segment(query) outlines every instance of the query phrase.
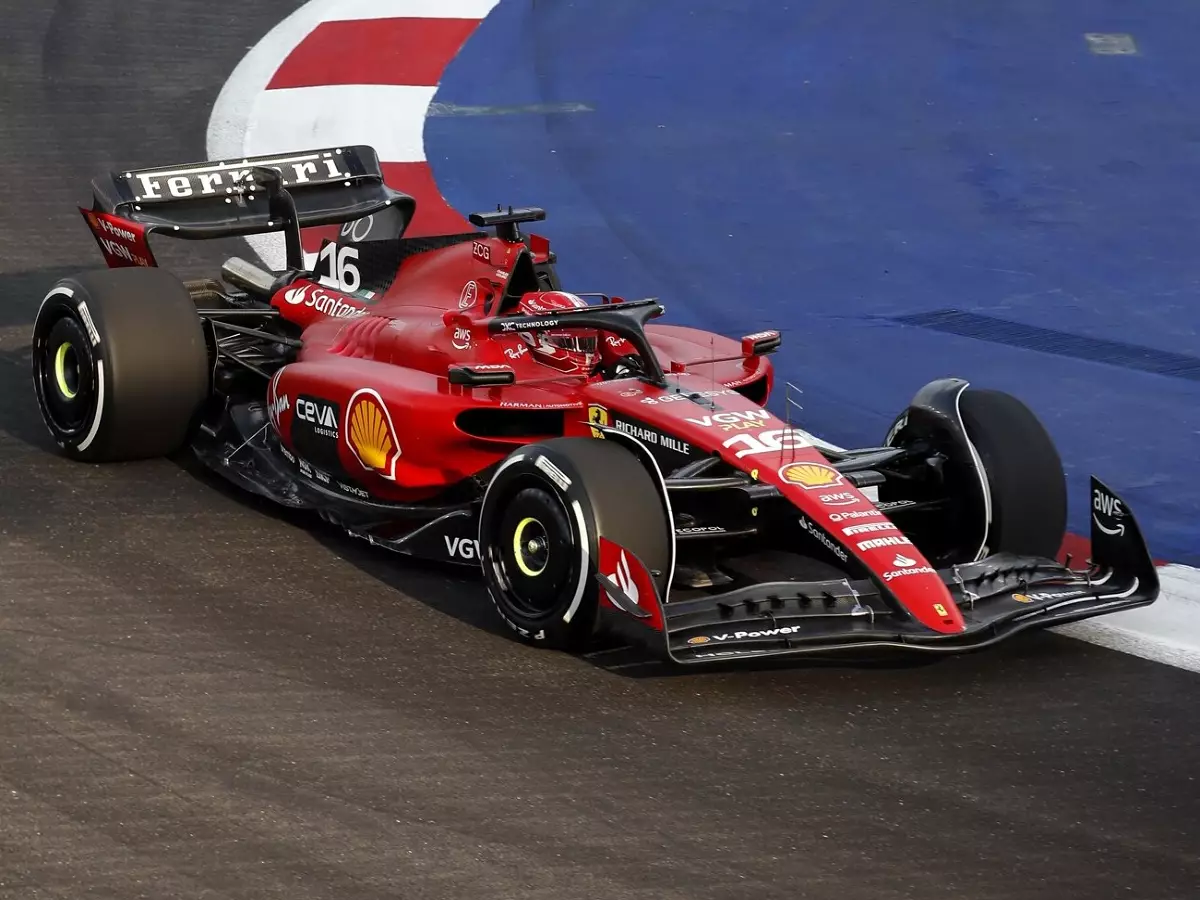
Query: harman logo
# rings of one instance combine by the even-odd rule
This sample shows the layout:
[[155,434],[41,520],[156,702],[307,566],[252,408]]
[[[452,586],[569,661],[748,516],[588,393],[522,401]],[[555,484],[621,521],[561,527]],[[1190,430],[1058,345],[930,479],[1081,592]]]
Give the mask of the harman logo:
[[356,392],[351,398],[346,415],[346,430],[348,445],[363,468],[375,471],[388,480],[395,480],[396,465],[401,453],[397,436],[389,413],[380,395],[372,389],[364,388]]
[[806,490],[835,486],[843,484],[843,476],[839,471],[830,466],[817,463],[806,462],[784,465],[779,471],[780,477],[786,482],[800,486]]

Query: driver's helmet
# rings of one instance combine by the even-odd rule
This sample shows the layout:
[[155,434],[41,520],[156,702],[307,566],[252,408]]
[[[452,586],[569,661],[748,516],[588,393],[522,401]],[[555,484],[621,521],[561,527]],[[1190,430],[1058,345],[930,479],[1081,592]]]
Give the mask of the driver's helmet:
[[[522,338],[529,346],[535,360],[566,374],[588,374],[594,369],[599,358],[598,351],[599,333],[596,329],[574,328],[564,328],[521,334]],[[525,294],[519,302],[518,314],[536,317],[550,318],[560,312],[582,308],[588,305],[582,298],[570,293],[558,291]]]

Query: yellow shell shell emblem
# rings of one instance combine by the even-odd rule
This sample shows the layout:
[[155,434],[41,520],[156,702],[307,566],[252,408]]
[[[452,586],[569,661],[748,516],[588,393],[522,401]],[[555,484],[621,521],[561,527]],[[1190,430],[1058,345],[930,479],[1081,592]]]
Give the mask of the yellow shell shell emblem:
[[347,438],[350,448],[364,468],[377,471],[386,478],[394,481],[396,463],[400,455],[399,443],[389,415],[379,395],[374,390],[364,389],[357,392],[351,399],[347,412]]
[[786,465],[780,471],[780,477],[786,482],[802,486],[806,489],[830,487],[843,484],[843,475],[832,467],[816,463],[805,462]]
[[1019,593],[1015,593],[1011,596],[1013,600],[1020,603],[1029,603],[1033,602],[1032,598],[1024,594]]

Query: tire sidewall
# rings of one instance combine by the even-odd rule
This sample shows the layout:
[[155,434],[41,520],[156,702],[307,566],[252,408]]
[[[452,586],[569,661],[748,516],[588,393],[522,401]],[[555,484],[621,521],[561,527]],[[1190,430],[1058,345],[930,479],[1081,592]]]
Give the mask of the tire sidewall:
[[[593,506],[580,474],[568,455],[535,445],[515,452],[503,463],[490,483],[480,513],[480,545],[485,581],[493,604],[504,623],[519,637],[527,642],[563,649],[574,649],[585,643],[595,631],[600,587],[593,576],[599,546]],[[498,542],[506,538],[498,534],[507,502],[523,489],[533,486],[543,490],[561,504],[572,530],[570,541],[575,555],[572,568],[574,576],[559,600],[546,614],[535,617],[524,613],[507,597],[508,574]],[[545,471],[547,463],[565,478],[566,484],[554,473]]]
[[[68,456],[88,462],[124,461],[170,455],[186,445],[199,413],[212,388],[209,349],[201,322],[187,289],[172,273],[156,268],[122,268],[85,273],[61,280],[45,296],[35,320],[32,341],[32,374],[39,407],[51,436]],[[62,318],[74,319],[88,336],[89,373],[96,387],[84,425],[66,430],[47,407],[48,392],[57,389],[47,376],[48,354],[55,352],[46,339]]]
[[[35,320],[32,344],[32,362],[35,391],[44,422],[58,446],[72,455],[82,455],[95,446],[105,419],[104,414],[108,396],[106,392],[111,369],[106,346],[101,338],[89,305],[86,290],[77,283],[67,280],[56,285],[44,299]],[[90,407],[79,427],[66,428],[46,411],[50,401],[48,394],[56,389],[55,385],[47,383],[47,360],[57,350],[49,346],[48,339],[54,328],[63,318],[69,318],[79,324],[88,339],[86,365],[93,387]]]
[[1061,458],[1048,432],[1033,412],[1017,398],[1003,392],[968,388],[962,395],[960,408],[964,428],[980,459],[987,480],[992,518],[987,542],[989,553],[1004,552],[1050,558],[1058,554],[1066,530],[1067,504],[1065,476]]
[[[572,651],[583,650],[596,633],[603,590],[596,577],[600,564],[600,543],[603,538],[635,557],[648,571],[659,601],[666,602],[674,560],[674,532],[670,522],[669,505],[651,456],[644,459],[620,441],[566,436],[519,448],[494,473],[481,508],[479,539],[484,576],[491,598],[503,620],[521,638],[537,645]],[[513,557],[518,553],[517,531],[505,535],[496,530],[510,499],[525,485],[533,484],[554,495],[570,521],[574,576],[547,613],[534,617],[522,614],[518,597],[512,603],[506,593],[505,573],[499,563],[498,541],[511,540]],[[510,525],[520,517],[509,515]]]

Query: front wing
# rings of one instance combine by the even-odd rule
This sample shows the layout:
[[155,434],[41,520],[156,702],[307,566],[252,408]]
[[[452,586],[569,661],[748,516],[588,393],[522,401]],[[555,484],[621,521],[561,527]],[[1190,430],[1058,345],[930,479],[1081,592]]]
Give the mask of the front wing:
[[[1001,553],[939,572],[963,614],[966,630],[952,634],[934,633],[903,611],[882,586],[872,579],[762,583],[700,598],[662,602],[647,573],[596,575],[606,595],[602,606],[603,624],[673,663],[694,664],[729,660],[854,652],[958,653],[984,648],[1026,630],[1043,628],[1150,604],[1160,593],[1157,572],[1132,513],[1124,505],[1119,533],[1092,518],[1093,557],[1079,570],[1048,559]],[[626,573],[641,563],[629,552]],[[1092,488],[1115,496],[1094,478]]]

